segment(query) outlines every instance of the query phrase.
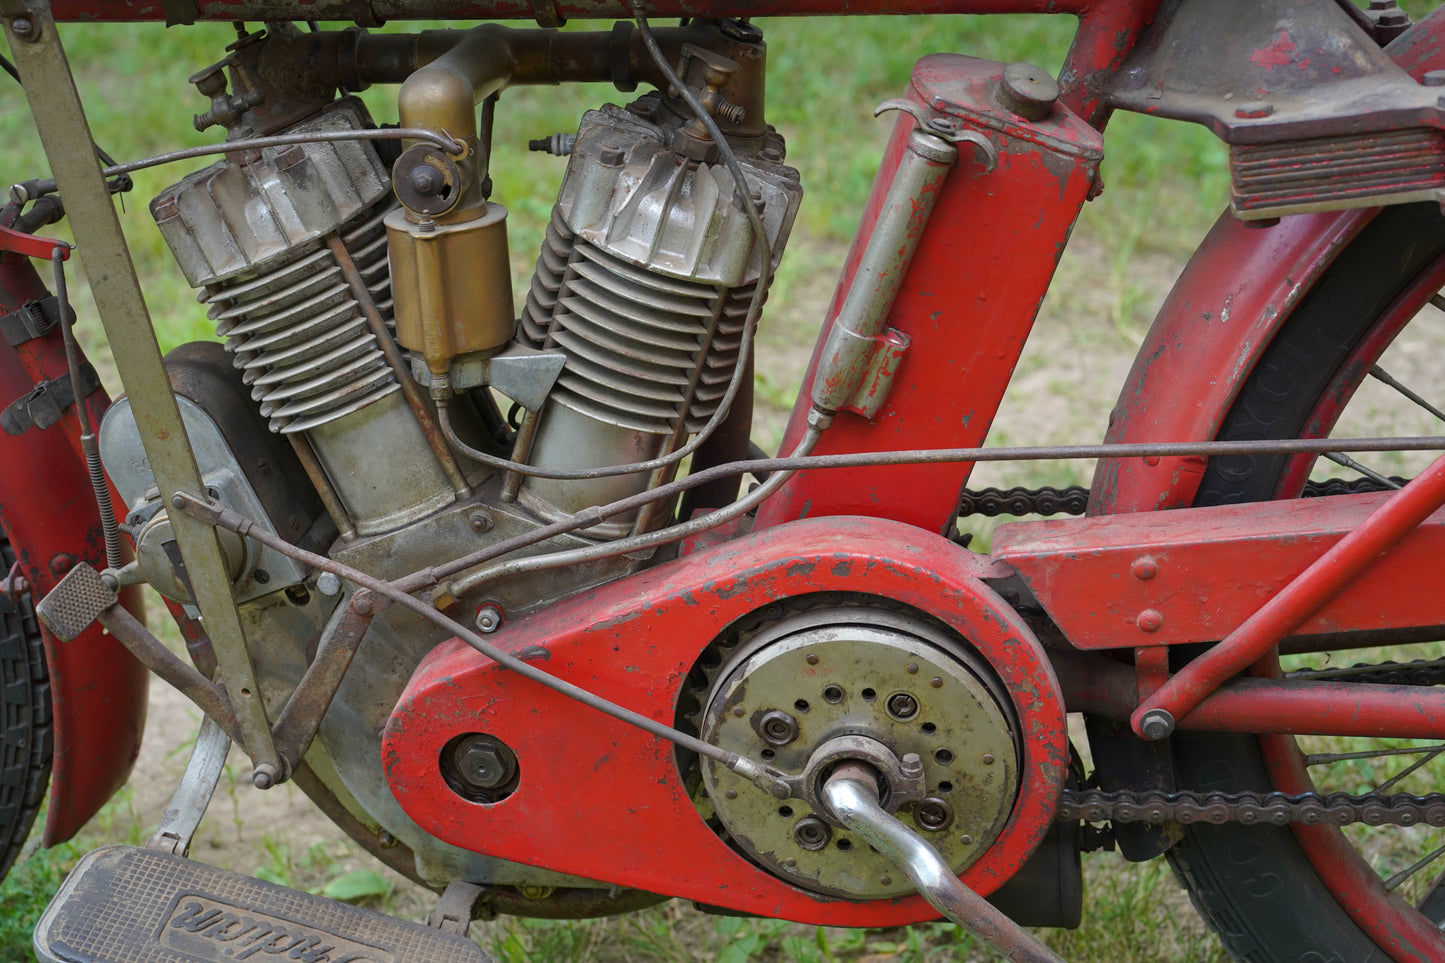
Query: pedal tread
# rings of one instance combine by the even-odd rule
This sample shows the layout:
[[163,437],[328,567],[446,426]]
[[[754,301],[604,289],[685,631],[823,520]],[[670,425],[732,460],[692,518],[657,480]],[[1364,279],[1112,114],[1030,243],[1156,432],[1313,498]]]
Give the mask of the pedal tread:
[[480,946],[463,937],[304,892],[221,870],[186,858],[133,846],[110,846],[83,856],[37,925],[34,938],[37,956],[47,963],[230,963],[246,959],[304,960],[315,963],[489,963]]

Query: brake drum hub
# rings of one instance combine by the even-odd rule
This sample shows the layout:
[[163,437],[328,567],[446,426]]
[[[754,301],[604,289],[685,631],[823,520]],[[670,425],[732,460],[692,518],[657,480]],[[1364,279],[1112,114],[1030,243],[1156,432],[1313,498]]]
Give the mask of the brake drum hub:
[[[1004,828],[1019,792],[1020,753],[1015,719],[1006,693],[984,661],[950,632],[919,616],[857,605],[789,616],[753,638],[719,670],[702,715],[701,738],[730,751],[769,762],[783,772],[808,774],[807,796],[815,801],[820,783],[842,761],[861,760],[881,773],[884,807],[924,835],[957,874],[981,856]],[[701,766],[709,802],[733,844],[766,869],[801,887],[820,893],[857,898],[881,898],[908,894],[914,889],[904,875],[859,837],[835,824],[821,807],[795,798],[781,802],[755,790],[744,778],[709,760]]]

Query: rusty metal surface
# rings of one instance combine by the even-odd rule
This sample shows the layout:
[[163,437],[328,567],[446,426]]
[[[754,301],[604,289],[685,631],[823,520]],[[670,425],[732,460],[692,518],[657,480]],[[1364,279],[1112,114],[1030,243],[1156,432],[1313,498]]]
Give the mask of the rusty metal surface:
[[[440,646],[422,665],[387,728],[384,758],[392,791],[416,821],[453,844],[641,889],[668,891],[716,905],[821,923],[847,920],[854,925],[925,918],[931,911],[919,897],[856,904],[819,901],[743,862],[701,821],[677,772],[673,748],[515,676],[455,641]],[[1053,676],[1029,633],[978,579],[992,570],[945,540],[886,520],[831,518],[782,526],[657,568],[554,605],[533,618],[505,625],[488,638],[503,650],[544,661],[550,671],[608,698],[648,706],[653,718],[670,719],[673,699],[693,660],[721,628],[752,609],[754,592],[780,598],[816,592],[863,590],[893,598],[933,616],[967,637],[998,672],[1021,723],[1021,795],[999,840],[963,877],[982,892],[997,888],[1042,838],[1064,768],[1062,717]],[[506,800],[488,806],[467,802],[449,791],[435,763],[441,748],[458,734],[481,731],[501,739],[514,750],[526,777]],[[563,725],[577,736],[561,744],[548,733]],[[543,839],[527,828],[540,818],[553,828]],[[617,828],[601,837],[592,829],[601,822]],[[618,652],[624,652],[628,671],[615,671]]]
[[[1222,639],[1391,497],[1386,492],[1241,506],[1220,506],[1167,512],[1016,523],[998,526],[992,556],[1014,567],[1074,647],[1089,649],[1165,645]],[[1438,624],[1433,586],[1434,565],[1445,545],[1445,513],[1436,513],[1361,577],[1335,595],[1296,631],[1319,634]]]
[[[139,748],[144,720],[148,674],[142,664],[97,625],[69,643],[61,644],[47,632],[42,633],[50,685],[53,726],[52,772],[44,839],[49,846],[70,838],[126,780]],[[104,566],[100,525],[89,490],[74,411],[67,410],[53,431],[29,431],[18,437],[0,432],[0,459],[12,469],[0,473],[0,515],[18,563],[9,576],[22,580],[38,600],[77,560]],[[0,389],[8,399],[25,395],[36,382],[62,376],[67,366],[60,332],[56,330],[13,347],[0,342]],[[11,312],[48,295],[31,262],[20,254],[0,252],[0,311]],[[110,400],[102,389],[82,400],[98,421]],[[134,612],[143,611],[138,591],[128,589],[121,598]],[[72,504],[74,511],[54,512],[52,504]]]
[[[1213,648],[1193,659],[1139,706],[1131,722],[1139,732],[1145,715],[1152,711],[1167,711],[1173,719],[1182,718],[1220,683],[1267,655],[1283,636],[1297,628],[1360,573],[1372,567],[1373,562],[1445,503],[1445,455],[1396,493],[1389,494],[1380,506],[1285,586]],[[1380,601],[1387,611],[1389,599]]]
[[[32,27],[25,40],[14,35],[14,18],[4,22],[14,59],[21,72],[35,121],[57,180],[69,201],[68,210],[74,231],[88,240],[85,270],[139,423],[146,452],[163,491],[204,491],[163,366],[142,293],[98,163],[92,151],[88,126],[49,9],[26,7]],[[235,693],[240,741],[256,762],[276,763],[265,711],[253,693],[255,680],[214,531],[197,522],[178,517],[174,528],[228,687]]]
[[[993,100],[1004,67],[950,54],[921,59],[915,70],[908,98],[928,114],[986,136],[994,143],[998,162],[991,172],[967,145],[945,182],[885,324],[927,350],[912,349],[901,363],[886,402],[873,420],[843,411],[821,441],[818,454],[915,449],[982,444],[1073,221],[1093,184],[1102,145],[1098,133],[1058,104],[1047,120],[1028,123]],[[846,480],[815,473],[803,473],[759,510],[758,525],[763,527],[796,517],[847,514],[894,517],[930,531],[942,531],[950,522],[971,465],[964,461],[945,470],[873,469],[851,472]],[[916,121],[902,113],[887,150],[803,384],[812,386],[820,366],[820,354],[872,234]],[[789,450],[804,429],[811,404],[806,391],[795,408],[781,450]],[[937,386],[968,378],[968,392],[939,392]]]

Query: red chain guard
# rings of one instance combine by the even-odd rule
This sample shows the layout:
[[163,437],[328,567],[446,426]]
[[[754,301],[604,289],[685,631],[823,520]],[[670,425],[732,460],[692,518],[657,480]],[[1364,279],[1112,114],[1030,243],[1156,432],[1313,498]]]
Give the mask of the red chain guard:
[[[938,916],[919,896],[854,904],[801,891],[755,867],[718,838],[701,820],[681,781],[673,746],[504,670],[454,638],[434,649],[417,669],[386,728],[382,753],[389,786],[404,809],[422,828],[454,846],[557,871],[743,912],[827,925],[892,926]],[[1023,864],[1049,828],[1068,762],[1064,709],[1053,671],[1033,634],[982,580],[1004,572],[942,538],[891,520],[836,517],[787,524],[669,563],[550,607],[497,632],[490,641],[565,680],[671,725],[679,692],[698,654],[730,623],[773,601],[822,591],[861,592],[901,601],[952,625],[988,660],[1010,692],[1020,725],[1023,754],[1020,797],[1000,838],[961,878],[981,894],[992,892]],[[468,732],[485,732],[507,742],[518,758],[521,782],[514,793],[496,804],[471,803],[450,791],[439,771],[440,753],[451,739]]]

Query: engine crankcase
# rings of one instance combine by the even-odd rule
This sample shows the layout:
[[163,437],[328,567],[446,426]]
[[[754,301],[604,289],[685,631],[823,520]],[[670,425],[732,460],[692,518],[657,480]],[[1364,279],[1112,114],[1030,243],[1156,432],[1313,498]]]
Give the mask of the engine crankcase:
[[[875,619],[861,645],[888,667],[869,704],[861,687],[825,734],[863,736],[914,753],[947,726],[924,771],[928,788],[993,785],[989,815],[967,831],[977,854],[954,858],[965,883],[984,894],[994,891],[1024,863],[1048,831],[1069,762],[1064,711],[1056,678],[1040,645],[1019,617],[983,580],[1006,574],[941,537],[889,520],[837,517],[794,522],[674,561],[586,592],[501,628],[490,641],[567,681],[669,725],[703,702],[712,682],[692,670],[735,626],[777,621],[797,607],[849,605],[868,595],[882,613],[908,612],[904,626]],[[710,827],[693,803],[691,768],[673,746],[505,670],[454,638],[433,649],[414,674],[386,727],[381,755],[391,792],[413,821],[449,844],[509,860],[737,911],[827,925],[888,926],[937,917],[921,897],[880,881],[877,866],[858,864],[873,882],[846,882],[839,871],[814,893],[740,852]],[[910,689],[908,666],[915,662],[926,687],[936,676],[958,704],[933,706],[904,737],[886,711],[911,719],[906,701],[891,698]],[[478,755],[483,773],[500,757],[507,777],[499,792],[469,794],[457,782],[458,749]],[[821,641],[818,630],[798,624],[785,634]],[[806,800],[771,801],[771,814],[784,804],[803,817]],[[819,719],[831,680],[816,676]],[[994,754],[996,776],[983,775],[985,751]],[[736,794],[763,792],[740,781]],[[754,759],[775,746],[750,746]],[[980,729],[978,743],[962,730]]]

